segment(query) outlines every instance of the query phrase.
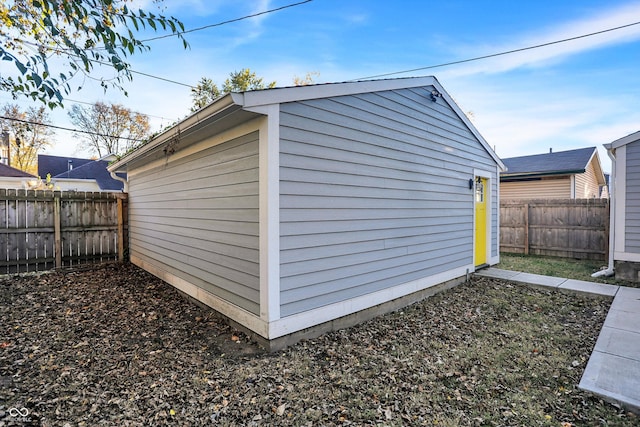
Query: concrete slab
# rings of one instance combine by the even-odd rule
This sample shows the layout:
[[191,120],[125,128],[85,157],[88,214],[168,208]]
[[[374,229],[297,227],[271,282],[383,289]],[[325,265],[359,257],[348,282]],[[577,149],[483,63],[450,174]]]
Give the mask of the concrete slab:
[[509,279],[521,273],[516,271],[505,270],[491,267],[491,268],[482,269],[474,273],[474,274],[479,276],[495,278],[502,279]]
[[606,318],[604,325],[605,326],[617,329],[624,330],[632,332],[640,332],[640,314],[629,311],[618,310],[610,308],[609,312]]
[[[621,287],[619,291],[618,296],[614,301],[611,306],[611,310],[618,310],[631,312],[636,313],[640,316],[640,288],[635,288]],[[639,316],[638,324],[638,328],[640,328],[640,318]]]
[[636,300],[640,300],[640,288],[625,287],[621,287],[620,292],[621,290],[620,296],[623,298]]
[[556,277],[539,275],[528,273],[521,273],[509,279],[513,281],[522,283],[535,285],[547,287],[551,287],[556,288],[566,281],[568,279]]
[[640,412],[640,362],[628,359],[620,356],[594,351],[591,356],[579,385],[580,388],[596,394],[609,401],[622,404],[629,409],[637,413]]
[[603,284],[592,282],[568,279],[557,288],[588,294],[592,294],[604,296],[613,297],[615,296],[619,288],[619,286],[607,284]]
[[640,331],[637,332],[613,328],[605,325],[602,329],[595,346],[593,350],[603,353],[616,355],[640,362]]

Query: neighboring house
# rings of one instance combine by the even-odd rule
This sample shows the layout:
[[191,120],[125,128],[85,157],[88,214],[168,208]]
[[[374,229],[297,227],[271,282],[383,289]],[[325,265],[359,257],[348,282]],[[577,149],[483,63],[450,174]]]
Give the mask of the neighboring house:
[[505,166],[435,78],[424,77],[279,88],[228,94],[192,115],[109,167],[111,171],[128,173],[130,252],[131,261],[238,323],[272,350],[305,337],[354,324],[427,296],[439,289],[461,282],[479,266],[499,263],[498,212],[499,172]]
[[94,159],[89,159],[59,156],[38,154],[38,175],[44,180],[49,174],[52,178],[58,175],[66,172],[90,162],[94,161]]
[[604,198],[606,199],[610,198],[609,188],[610,182],[610,176],[609,172],[604,174],[605,180],[605,185],[601,186],[600,193],[600,198]]
[[610,255],[609,266],[606,275],[611,274],[615,271],[616,278],[640,282],[640,130],[604,146],[612,160],[611,185],[610,189],[611,193]]
[[7,189],[26,189],[38,181],[37,177],[21,170],[9,166],[0,162],[0,188]]
[[38,155],[38,174],[44,181],[49,174],[53,185],[56,190],[91,191],[95,192],[106,191],[123,191],[126,174],[118,174],[121,180],[114,179],[107,169],[108,164],[115,160],[117,156],[109,155],[97,160],[45,155]]
[[500,200],[529,199],[578,199],[601,198],[606,181],[596,146],[580,149],[549,153],[502,159],[508,170],[500,174]]

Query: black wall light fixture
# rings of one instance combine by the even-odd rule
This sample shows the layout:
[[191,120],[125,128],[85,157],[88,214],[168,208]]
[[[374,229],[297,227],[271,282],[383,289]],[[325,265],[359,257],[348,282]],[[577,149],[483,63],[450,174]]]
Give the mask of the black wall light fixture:
[[442,97],[442,95],[437,89],[433,89],[431,92],[430,96],[432,101],[435,103],[438,97]]
[[472,178],[468,181],[469,188],[471,191],[474,187],[474,179]]

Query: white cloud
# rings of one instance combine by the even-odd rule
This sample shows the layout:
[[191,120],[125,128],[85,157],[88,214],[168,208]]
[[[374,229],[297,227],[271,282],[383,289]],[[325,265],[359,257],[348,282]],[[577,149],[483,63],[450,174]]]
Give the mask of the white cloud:
[[[625,28],[561,43],[551,45],[460,65],[447,73],[451,75],[465,75],[479,73],[499,73],[523,67],[537,67],[560,61],[570,56],[612,45],[640,40],[640,25],[635,25]],[[535,46],[576,37],[630,24],[636,21],[640,13],[640,3],[636,2],[613,9],[599,11],[592,16],[563,23],[555,26],[536,30],[535,34],[526,34],[510,37],[513,41],[508,44],[475,46],[462,46],[457,48],[461,58],[476,57],[514,50],[531,46]]]

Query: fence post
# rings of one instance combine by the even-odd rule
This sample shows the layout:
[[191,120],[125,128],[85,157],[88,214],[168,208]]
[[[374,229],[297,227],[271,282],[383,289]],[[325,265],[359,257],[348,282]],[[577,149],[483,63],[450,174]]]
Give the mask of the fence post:
[[120,196],[117,199],[117,221],[118,251],[118,261],[123,263],[124,259],[124,223],[123,200]]
[[527,255],[529,254],[529,204],[525,202],[524,207],[524,254]]
[[59,268],[62,267],[62,252],[61,229],[61,206],[60,193],[54,195],[54,240],[55,262],[55,268]]

